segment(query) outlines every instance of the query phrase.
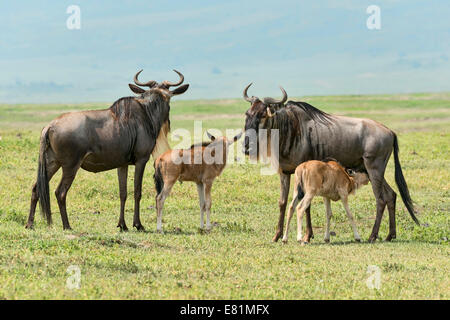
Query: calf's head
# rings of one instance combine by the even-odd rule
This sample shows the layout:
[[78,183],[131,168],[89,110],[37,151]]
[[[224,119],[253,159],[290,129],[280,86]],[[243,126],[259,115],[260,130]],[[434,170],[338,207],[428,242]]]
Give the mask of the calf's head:
[[355,190],[363,186],[368,184],[370,180],[368,174],[365,172],[357,172],[351,169],[346,169],[347,172],[350,177],[353,181],[355,185]]
[[239,140],[242,135],[242,131],[231,139],[224,136],[218,137],[217,138],[211,134],[207,131],[208,138],[212,141],[205,149],[205,158],[205,162],[209,164],[215,163],[216,164],[226,164],[226,159],[228,152],[229,146],[238,140]]

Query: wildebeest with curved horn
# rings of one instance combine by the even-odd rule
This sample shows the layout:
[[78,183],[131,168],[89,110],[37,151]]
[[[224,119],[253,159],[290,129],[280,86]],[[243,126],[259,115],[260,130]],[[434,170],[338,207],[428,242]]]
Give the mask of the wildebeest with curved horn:
[[[321,160],[327,158],[333,158],[340,162],[343,166],[367,171],[376,200],[376,220],[368,242],[373,242],[377,239],[384,208],[388,206],[389,216],[389,233],[386,240],[390,241],[396,237],[395,207],[396,203],[396,194],[385,180],[384,175],[386,167],[392,151],[394,152],[395,170],[395,180],[400,192],[401,197],[413,220],[419,224],[400,164],[398,155],[399,151],[397,137],[394,132],[378,122],[368,119],[353,118],[328,114],[304,102],[287,101],[287,94],[282,87],[283,98],[279,100],[265,97],[262,101],[257,97],[248,97],[247,92],[251,83],[243,90],[243,96],[245,100],[251,103],[251,107],[247,110],[245,124],[246,135],[243,148],[246,154],[258,154],[260,139],[250,139],[247,133],[250,128],[257,132],[261,129],[267,129],[269,136],[271,129],[279,129],[279,170],[281,189],[279,204],[280,214],[276,233],[272,241],[276,241],[282,236],[285,213],[290,184],[290,178],[299,164],[309,160]],[[306,218],[307,229],[303,241],[308,243],[313,234],[310,215],[310,207],[306,212]]]
[[[160,84],[153,80],[143,83],[137,79],[142,70],[134,76],[135,85],[129,84],[130,89],[139,96],[135,97],[125,97],[118,100],[108,109],[66,113],[54,120],[41,131],[40,146],[37,180],[32,189],[31,204],[27,228],[33,228],[36,205],[39,200],[42,214],[46,217],[48,224],[52,222],[51,215],[49,188],[49,182],[55,173],[62,167],[62,179],[55,192],[61,216],[64,229],[70,229],[66,208],[66,199],[67,193],[80,167],[91,172],[99,172],[118,168],[118,174],[121,206],[118,227],[125,231],[127,230],[124,217],[124,211],[127,192],[127,177],[129,165],[135,165],[134,194],[135,201],[133,226],[140,230],[144,230],[139,217],[143,174],[147,162],[152,154],[154,159],[168,148],[167,134],[170,129],[169,113],[170,107],[169,103],[172,96],[184,93],[189,88],[188,84],[180,86],[184,80],[184,76],[174,69],[181,79],[175,83],[165,81]],[[147,86],[148,90],[138,87]],[[178,87],[171,91],[169,87]]]

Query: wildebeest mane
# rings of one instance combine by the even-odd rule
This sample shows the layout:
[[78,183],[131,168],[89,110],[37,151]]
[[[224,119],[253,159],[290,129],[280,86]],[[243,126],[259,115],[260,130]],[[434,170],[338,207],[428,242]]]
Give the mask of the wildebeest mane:
[[115,116],[121,125],[129,127],[137,125],[142,125],[150,136],[156,139],[162,124],[167,119],[160,119],[159,116],[161,113],[163,107],[167,102],[159,95],[154,95],[153,99],[147,100],[136,99],[135,97],[126,97],[118,99],[110,108],[110,110]]
[[329,124],[332,118],[331,115],[309,104],[305,102],[302,102],[288,101],[287,105],[294,105],[302,109],[312,120],[320,122],[324,124]]
[[276,116],[272,117],[271,120],[272,120],[270,125],[271,129],[279,129],[279,137],[280,141],[279,150],[282,156],[289,156],[291,146],[294,144],[295,139],[300,137],[302,133],[301,126],[301,120],[298,113],[294,112],[291,108],[282,108],[276,112]]

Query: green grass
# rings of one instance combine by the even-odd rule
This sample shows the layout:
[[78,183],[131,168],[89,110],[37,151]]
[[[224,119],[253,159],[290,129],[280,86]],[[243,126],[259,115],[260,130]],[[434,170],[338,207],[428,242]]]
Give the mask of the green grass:
[[[383,123],[398,133],[402,167],[412,195],[420,212],[418,218],[428,227],[415,227],[399,197],[397,204],[397,240],[391,243],[355,243],[341,203],[333,203],[332,229],[336,234],[328,245],[323,242],[324,207],[320,199],[314,199],[312,214],[315,237],[310,246],[300,246],[295,241],[295,220],[288,245],[271,242],[278,216],[279,176],[260,176],[260,166],[246,162],[229,166],[215,182],[212,192],[212,220],[216,225],[210,233],[199,232],[199,213],[196,187],[190,183],[176,184],[166,203],[164,217],[165,235],[156,234],[156,215],[154,207],[153,166],[149,163],[144,180],[144,194],[141,206],[141,218],[148,231],[120,233],[117,228],[119,205],[117,175],[115,171],[94,174],[80,171],[68,195],[68,214],[73,231],[63,231],[54,195],[52,203],[55,224],[49,228],[38,214],[34,231],[25,230],[24,226],[28,215],[31,188],[36,176],[40,129],[59,114],[67,111],[106,108],[108,104],[58,105],[0,105],[0,299],[76,299],[183,299],[240,299],[450,299],[449,266],[450,156],[450,93],[431,94],[306,97],[301,99],[330,113],[371,118]],[[182,101],[173,100],[171,113],[172,131],[182,127],[192,131],[194,119],[203,121],[203,128],[242,128],[248,104],[242,100]],[[350,198],[350,207],[356,218],[360,235],[367,240],[374,222],[375,202],[369,185]],[[81,268],[81,289],[66,289],[67,269],[72,264]],[[369,289],[366,284],[368,265],[377,265],[381,271],[381,289]],[[129,175],[126,217],[128,227],[132,225],[133,199],[133,167]],[[392,160],[385,171],[388,182],[395,187]],[[387,235],[388,221],[385,215],[380,232],[381,238]],[[60,177],[59,172],[51,182],[52,196]]]

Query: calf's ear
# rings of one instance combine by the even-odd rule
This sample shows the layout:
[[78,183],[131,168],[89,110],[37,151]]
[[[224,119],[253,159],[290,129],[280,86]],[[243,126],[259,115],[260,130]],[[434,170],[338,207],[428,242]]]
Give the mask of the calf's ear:
[[216,138],[207,131],[206,131],[208,138],[212,141],[214,141]]
[[346,169],[346,170],[348,174],[348,175],[353,176],[355,175],[355,171],[351,169]]
[[137,94],[141,94],[145,92],[146,90],[143,89],[133,84],[129,84],[130,89],[135,93]]
[[238,141],[241,137],[243,133],[243,131],[240,132],[240,133],[235,136],[234,135],[233,142],[234,142]]

